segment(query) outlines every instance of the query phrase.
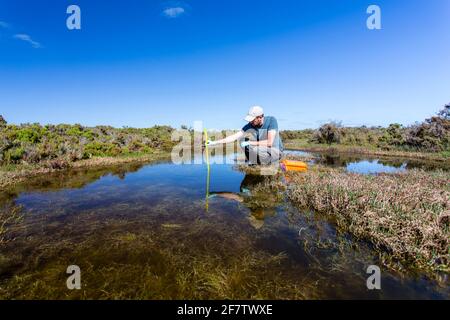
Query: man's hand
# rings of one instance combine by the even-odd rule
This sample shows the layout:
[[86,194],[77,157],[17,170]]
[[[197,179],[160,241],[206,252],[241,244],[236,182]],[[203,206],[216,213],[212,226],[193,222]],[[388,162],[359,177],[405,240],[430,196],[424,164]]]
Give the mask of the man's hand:
[[205,142],[205,146],[214,146],[220,144],[215,141],[214,141],[209,140]]
[[250,146],[250,142],[248,141],[242,141],[240,144],[241,148],[246,148],[244,147]]

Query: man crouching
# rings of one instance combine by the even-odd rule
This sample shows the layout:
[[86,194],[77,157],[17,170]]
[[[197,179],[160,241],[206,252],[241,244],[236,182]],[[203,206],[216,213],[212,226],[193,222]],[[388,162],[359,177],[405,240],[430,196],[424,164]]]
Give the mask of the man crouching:
[[239,132],[224,139],[216,141],[211,141],[209,140],[205,143],[209,146],[232,143],[235,141],[240,140],[240,146],[244,149],[247,163],[250,165],[269,165],[277,163],[282,158],[283,146],[279,132],[276,118],[271,116],[265,117],[263,109],[259,106],[253,106],[249,111],[244,120],[248,122]]

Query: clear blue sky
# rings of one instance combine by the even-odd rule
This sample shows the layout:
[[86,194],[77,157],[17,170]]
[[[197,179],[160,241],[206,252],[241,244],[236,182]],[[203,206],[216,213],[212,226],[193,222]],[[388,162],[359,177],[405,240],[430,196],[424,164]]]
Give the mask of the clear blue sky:
[[[182,124],[193,125],[194,120],[202,120],[207,128],[242,128],[244,115],[251,105],[258,104],[266,108],[266,114],[276,116],[282,129],[315,127],[329,120],[342,120],[344,125],[386,125],[395,121],[407,125],[431,116],[450,100],[450,0],[307,0],[199,0],[173,1],[143,0],[114,1],[98,0],[0,0],[0,112],[9,122],[76,123],[87,125],[107,124],[119,127],[124,126],[145,127],[157,124],[167,124],[177,127]],[[382,30],[371,31],[366,28],[366,9],[371,4],[380,5],[382,12]],[[69,31],[66,27],[66,9],[72,3],[81,7],[82,30]]]

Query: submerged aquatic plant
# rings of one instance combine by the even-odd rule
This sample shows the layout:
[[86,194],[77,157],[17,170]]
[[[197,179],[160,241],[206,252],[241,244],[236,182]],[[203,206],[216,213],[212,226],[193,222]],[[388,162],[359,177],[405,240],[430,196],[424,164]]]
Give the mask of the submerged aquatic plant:
[[[36,242],[32,257],[18,251],[18,259],[24,260],[23,267],[13,276],[2,280],[0,287],[0,299],[191,299],[297,299],[314,298],[317,293],[307,278],[299,278],[292,272],[290,276],[281,272],[280,265],[287,257],[282,254],[271,254],[264,251],[252,249],[250,237],[236,234],[236,231],[222,224],[213,229],[214,221],[195,220],[183,225],[183,232],[179,233],[179,228],[167,228],[168,223],[161,224],[161,230],[120,220],[110,221],[108,228],[102,228],[98,225],[91,230],[93,221],[87,219],[77,231],[91,235],[83,241],[67,238],[62,242],[49,239]],[[68,290],[65,286],[66,277],[65,270],[70,264],[76,264],[82,269],[82,290]],[[70,230],[74,225],[75,221],[63,228]]]
[[13,226],[18,224],[22,220],[21,209],[23,209],[19,206],[13,205],[4,205],[0,210],[0,245],[4,244],[12,240],[10,236],[8,236],[9,229]]
[[[401,185],[401,195],[408,185],[419,187],[424,174],[407,179],[402,176],[363,177],[315,165],[308,174],[296,175],[254,176],[241,182],[241,202],[217,201],[206,214],[202,195],[192,197],[191,188],[169,184],[140,185],[131,192],[126,192],[131,185],[117,179],[106,179],[85,192],[48,192],[66,188],[81,188],[101,177],[111,173],[123,180],[126,173],[139,170],[140,164],[131,164],[112,169],[76,170],[54,174],[41,184],[37,181],[27,185],[52,194],[49,198],[57,201],[39,201],[38,214],[26,214],[23,228],[12,227],[16,241],[4,243],[0,255],[0,299],[296,299],[358,297],[367,297],[363,268],[375,253],[363,241],[357,244],[329,222],[333,220],[361,238],[366,234],[370,241],[371,233],[359,234],[353,229],[363,222],[374,228],[373,235],[377,236],[375,225],[381,217],[389,220],[389,201],[381,201],[375,215],[355,220],[359,210],[346,217],[348,208],[357,210],[367,208],[372,193],[366,194],[367,190],[380,191],[375,187],[392,188],[379,195],[380,199],[396,190],[396,183]],[[425,182],[427,193],[415,192],[418,214],[423,214],[419,206],[435,204],[431,209],[440,212],[441,195],[432,190],[450,191],[445,185],[446,173],[436,172]],[[66,289],[67,266],[77,264],[82,272],[82,290]],[[318,214],[318,210],[299,211],[287,201],[287,197],[299,205],[323,209],[324,214]],[[440,225],[445,226],[444,235],[448,234],[448,216],[439,213]],[[247,220],[249,214],[260,222],[264,221],[264,228],[258,229]],[[294,199],[302,186],[308,191],[301,202]],[[355,247],[360,245],[370,249],[360,254]],[[426,220],[424,230],[435,225]],[[273,213],[277,218],[262,219]],[[392,228],[386,221],[380,227]],[[401,233],[392,237],[403,237]]]

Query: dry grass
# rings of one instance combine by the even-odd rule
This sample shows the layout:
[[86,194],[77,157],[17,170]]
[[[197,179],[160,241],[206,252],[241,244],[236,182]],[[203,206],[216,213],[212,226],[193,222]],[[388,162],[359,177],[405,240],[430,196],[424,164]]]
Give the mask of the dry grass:
[[311,161],[316,159],[317,157],[313,155],[303,155],[289,154],[285,154],[284,159],[291,160],[307,162]]
[[350,232],[358,238],[368,240],[378,248],[388,252],[395,260],[407,261],[416,266],[436,270],[449,271],[449,254],[450,234],[449,230],[450,210],[450,173],[441,171],[429,172],[414,170],[392,175],[385,174],[370,176],[348,173],[330,169],[325,170],[314,170],[304,174],[291,176],[292,182],[288,191],[288,196],[297,206],[309,208],[321,213],[330,214],[337,222],[338,226]]

